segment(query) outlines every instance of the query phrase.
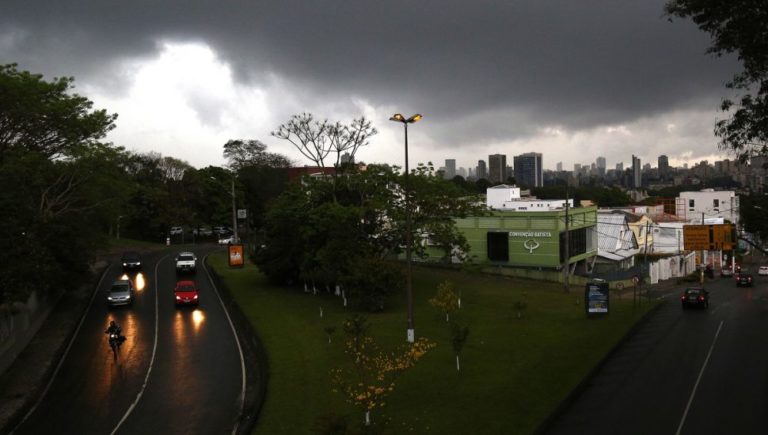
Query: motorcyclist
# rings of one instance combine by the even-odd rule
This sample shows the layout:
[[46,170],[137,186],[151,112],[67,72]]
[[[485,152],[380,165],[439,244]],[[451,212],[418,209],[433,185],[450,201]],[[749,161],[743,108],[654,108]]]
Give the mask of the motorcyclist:
[[107,334],[116,334],[119,338],[121,335],[121,328],[114,320],[110,321],[109,327],[105,330],[106,335]]

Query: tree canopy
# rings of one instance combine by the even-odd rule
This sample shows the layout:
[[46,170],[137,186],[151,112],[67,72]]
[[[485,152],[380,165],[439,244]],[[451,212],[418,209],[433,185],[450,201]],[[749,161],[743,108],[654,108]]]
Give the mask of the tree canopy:
[[721,109],[731,117],[717,121],[714,131],[721,139],[720,148],[734,151],[741,161],[748,160],[752,155],[768,155],[768,10],[765,0],[734,0],[724,1],[702,0],[669,0],[665,7],[666,13],[672,16],[691,19],[702,30],[710,34],[712,38],[712,44],[708,51],[718,56],[731,53],[736,54],[743,66],[743,70],[737,73],[726,86],[741,93],[736,99],[727,98],[722,101]]

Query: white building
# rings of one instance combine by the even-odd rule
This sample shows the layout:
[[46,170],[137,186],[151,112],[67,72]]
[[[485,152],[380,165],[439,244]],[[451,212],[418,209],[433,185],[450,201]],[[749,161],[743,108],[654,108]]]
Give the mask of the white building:
[[[509,211],[548,211],[561,209],[565,208],[566,200],[540,200],[533,198],[521,198],[521,189],[518,187],[501,184],[487,189],[486,194],[486,203],[487,207],[494,210]],[[573,207],[573,200],[569,198],[568,202],[570,207]]]
[[702,189],[701,191],[681,192],[676,201],[676,212],[677,216],[685,218],[688,222],[699,224],[719,222],[716,218],[720,218],[733,224],[738,225],[739,221],[739,199],[734,191],[716,191],[712,189]]

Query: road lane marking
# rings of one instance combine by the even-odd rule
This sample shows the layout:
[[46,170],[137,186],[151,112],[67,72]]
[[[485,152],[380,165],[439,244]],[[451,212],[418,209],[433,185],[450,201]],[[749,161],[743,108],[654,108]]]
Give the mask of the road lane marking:
[[120,427],[132,412],[142,397],[148,383],[149,377],[151,373],[156,354],[158,339],[158,321],[159,317],[158,302],[159,277],[158,268],[162,261],[170,255],[166,254],[158,260],[155,266],[155,325],[153,349],[147,373],[143,384],[134,402],[130,406],[124,415],[111,432],[111,435],[114,435]]
[[724,322],[725,321],[721,321],[715,335],[706,358],[697,378],[696,382],[690,396],[681,420],[676,432],[676,435],[680,435],[682,429],[699,384],[707,365],[712,353],[718,337]]
[[56,377],[74,342],[83,324],[85,319],[88,314],[97,294],[106,275],[110,268],[108,265],[102,274],[93,293],[88,305],[76,329],[54,371],[48,383],[35,404],[25,415],[19,423],[10,433],[11,435],[31,416],[38,407],[46,395]]
[[203,259],[203,267],[214,290],[226,315],[237,344],[241,362],[241,376],[242,382],[241,387],[241,391],[239,400],[240,408],[238,412],[238,418],[232,431],[233,435],[237,433],[241,416],[242,416],[244,404],[246,388],[246,372],[244,358],[242,349],[236,330],[226,307],[221,297],[215,284],[211,278],[210,273],[205,265],[208,255],[207,253]]

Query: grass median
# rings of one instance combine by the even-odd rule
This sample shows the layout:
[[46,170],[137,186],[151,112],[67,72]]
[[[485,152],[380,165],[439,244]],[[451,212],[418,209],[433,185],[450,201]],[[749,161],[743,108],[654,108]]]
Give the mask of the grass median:
[[[530,434],[651,306],[647,303],[634,310],[632,300],[611,300],[611,315],[601,318],[586,318],[583,305],[583,288],[575,288],[567,295],[558,284],[429,268],[418,268],[414,269],[414,315],[417,337],[426,337],[438,344],[419,363],[401,376],[384,409],[373,412],[373,421],[386,432],[439,433]],[[363,419],[362,413],[346,403],[341,394],[333,392],[331,370],[345,360],[342,323],[355,312],[343,306],[341,299],[322,290],[316,295],[304,293],[303,288],[274,287],[252,264],[240,269],[228,269],[223,252],[211,256],[210,263],[223,278],[240,306],[262,338],[269,358],[270,374],[267,399],[255,430],[256,434],[286,434],[309,433],[316,418],[331,412],[348,416],[355,425]],[[462,307],[451,319],[469,327],[469,337],[461,355],[461,371],[457,373],[449,329],[444,316],[427,302],[435,295],[438,283],[449,280],[461,294]],[[405,295],[394,295],[383,313],[367,314],[373,336],[384,349],[393,349],[404,343],[406,334]],[[324,327],[336,327],[330,345]],[[525,303],[526,308],[519,310],[517,302]]]

